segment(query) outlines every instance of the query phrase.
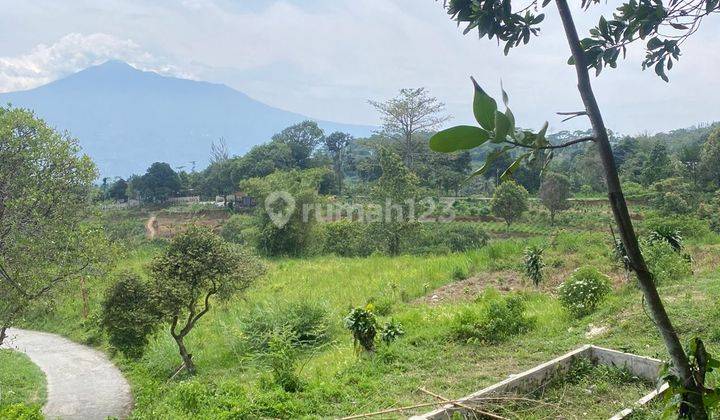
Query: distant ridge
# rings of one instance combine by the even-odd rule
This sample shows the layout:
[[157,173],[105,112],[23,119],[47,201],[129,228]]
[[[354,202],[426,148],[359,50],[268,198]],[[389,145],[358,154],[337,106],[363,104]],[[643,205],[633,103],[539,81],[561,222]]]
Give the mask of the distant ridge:
[[[163,76],[156,73],[139,70],[121,61],[109,61],[34,89],[0,94],[0,102],[35,110],[38,115],[60,130],[69,130],[98,165],[102,176],[126,176],[132,173],[142,173],[152,162],[161,161],[190,170],[194,160],[197,169],[202,169],[208,162],[211,142],[223,136],[233,154],[243,154],[254,145],[267,141],[275,133],[292,124],[311,118],[269,106],[225,85]],[[374,127],[317,121],[326,132],[338,130],[361,136],[368,136]]]

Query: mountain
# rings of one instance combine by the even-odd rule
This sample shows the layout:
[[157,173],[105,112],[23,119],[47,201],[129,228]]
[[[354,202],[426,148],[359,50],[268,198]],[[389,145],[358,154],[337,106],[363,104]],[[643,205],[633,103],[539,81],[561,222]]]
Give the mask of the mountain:
[[[165,161],[176,167],[183,166],[189,171],[194,160],[199,170],[208,163],[211,142],[224,137],[232,154],[243,154],[253,146],[268,141],[272,135],[293,124],[311,118],[269,106],[225,85],[162,76],[156,73],[138,70],[123,62],[109,61],[32,90],[0,94],[0,102],[33,109],[37,115],[59,130],[68,130],[73,136],[78,138],[83,149],[96,162],[102,176],[126,176],[132,173],[142,173],[154,161]],[[358,136],[368,136],[374,127],[316,121],[327,133],[338,130]]]

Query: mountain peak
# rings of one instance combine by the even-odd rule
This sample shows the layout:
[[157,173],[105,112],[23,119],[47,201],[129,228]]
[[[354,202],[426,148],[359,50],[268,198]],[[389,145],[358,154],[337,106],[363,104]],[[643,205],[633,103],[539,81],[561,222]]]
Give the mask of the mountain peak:
[[[286,127],[309,118],[302,115],[272,107],[255,100],[240,92],[223,85],[166,76],[138,69],[121,60],[110,60],[43,86],[25,91],[0,94],[0,101],[35,110],[38,115],[60,130],[68,130],[79,139],[84,151],[94,159],[103,175],[128,175],[132,173],[141,173],[154,161],[165,161],[173,165],[186,165],[195,160],[200,167],[207,165],[211,142],[221,137],[226,139],[233,153],[244,153],[254,145],[264,142]],[[344,131],[357,136],[366,136],[372,131],[372,127],[359,126],[319,121],[320,126],[328,131]]]

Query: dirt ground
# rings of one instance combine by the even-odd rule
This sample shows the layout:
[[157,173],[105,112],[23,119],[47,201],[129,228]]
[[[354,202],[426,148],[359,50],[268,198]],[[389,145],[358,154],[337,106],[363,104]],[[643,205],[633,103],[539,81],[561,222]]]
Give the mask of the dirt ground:
[[146,223],[146,231],[148,239],[159,238],[170,238],[183,231],[192,223],[202,226],[208,227],[214,231],[219,231],[224,222],[230,217],[229,213],[223,210],[213,211],[210,210],[193,213],[182,213],[160,212],[151,216]]

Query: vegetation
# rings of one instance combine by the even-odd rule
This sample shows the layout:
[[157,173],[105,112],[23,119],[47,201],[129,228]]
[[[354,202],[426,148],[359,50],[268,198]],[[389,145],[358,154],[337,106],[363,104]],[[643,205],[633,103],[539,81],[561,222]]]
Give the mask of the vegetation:
[[558,289],[560,301],[569,312],[577,317],[582,317],[594,312],[600,303],[611,290],[609,277],[603,274],[595,268],[590,266],[584,266],[575,270],[569,279],[562,283]]
[[[461,397],[589,342],[650,357],[671,358],[663,378],[672,385],[667,400],[657,404],[694,419],[717,414],[718,362],[712,357],[720,346],[717,302],[720,297],[720,196],[717,169],[720,127],[716,124],[649,136],[621,136],[606,129],[589,83],[588,69],[613,68],[625,45],[647,37],[646,64],[664,79],[681,43],[657,32],[665,24],[688,36],[679,16],[699,23],[698,0],[670,6],[629,2],[610,20],[603,19],[587,38],[579,41],[566,1],[556,0],[570,47],[586,109],[568,116],[591,118],[591,131],[547,133],[548,124],[537,130],[521,128],[509,106],[509,95],[502,89],[503,108],[474,80],[474,114],[478,126],[458,126],[435,132],[448,118],[443,105],[424,88],[404,89],[395,99],[371,102],[382,118],[383,131],[361,140],[341,132],[326,134],[311,120],[290,126],[241,156],[232,156],[222,138],[211,146],[211,164],[204,170],[187,172],[156,161],[145,174],[93,184],[94,168],[73,139],[55,132],[27,111],[0,107],[0,343],[6,326],[13,325],[56,332],[108,352],[132,383],[135,402],[132,418],[323,418],[366,413],[392,407],[421,405],[394,413],[399,417],[430,410],[418,386],[451,398]],[[539,418],[582,412],[588,418],[608,416],[633,402],[652,387],[626,372],[580,361],[566,375],[527,396],[539,404],[505,401],[485,407],[494,413]],[[447,1],[446,8],[454,19],[501,41],[507,50],[528,42],[544,18],[537,3],[520,14],[508,1],[502,9],[488,2]],[[0,418],[37,418],[45,394],[36,370],[16,353],[0,351]],[[170,197],[199,195],[203,203],[170,206]],[[241,191],[256,203],[235,207],[232,194]],[[145,226],[154,219],[163,233],[147,240]],[[717,1],[705,0],[706,15],[717,10]]]
[[560,174],[550,173],[545,175],[540,187],[539,198],[550,213],[551,224],[554,224],[556,213],[563,210],[567,210],[570,206],[569,199],[571,195],[569,178]]
[[491,202],[491,207],[493,214],[505,220],[508,227],[515,221],[519,219],[524,212],[528,209],[528,193],[524,188],[513,181],[505,181],[496,189]]
[[0,219],[0,345],[6,337],[6,329],[22,320],[24,316],[47,305],[56,289],[101,264],[103,251],[102,234],[92,223],[87,222],[89,197],[93,180],[96,176],[95,166],[87,156],[81,155],[77,140],[55,131],[30,111],[0,107]]
[[39,420],[44,418],[40,411],[40,407],[44,404],[46,396],[46,381],[43,372],[23,354],[5,349],[0,349],[0,418],[11,420]]

